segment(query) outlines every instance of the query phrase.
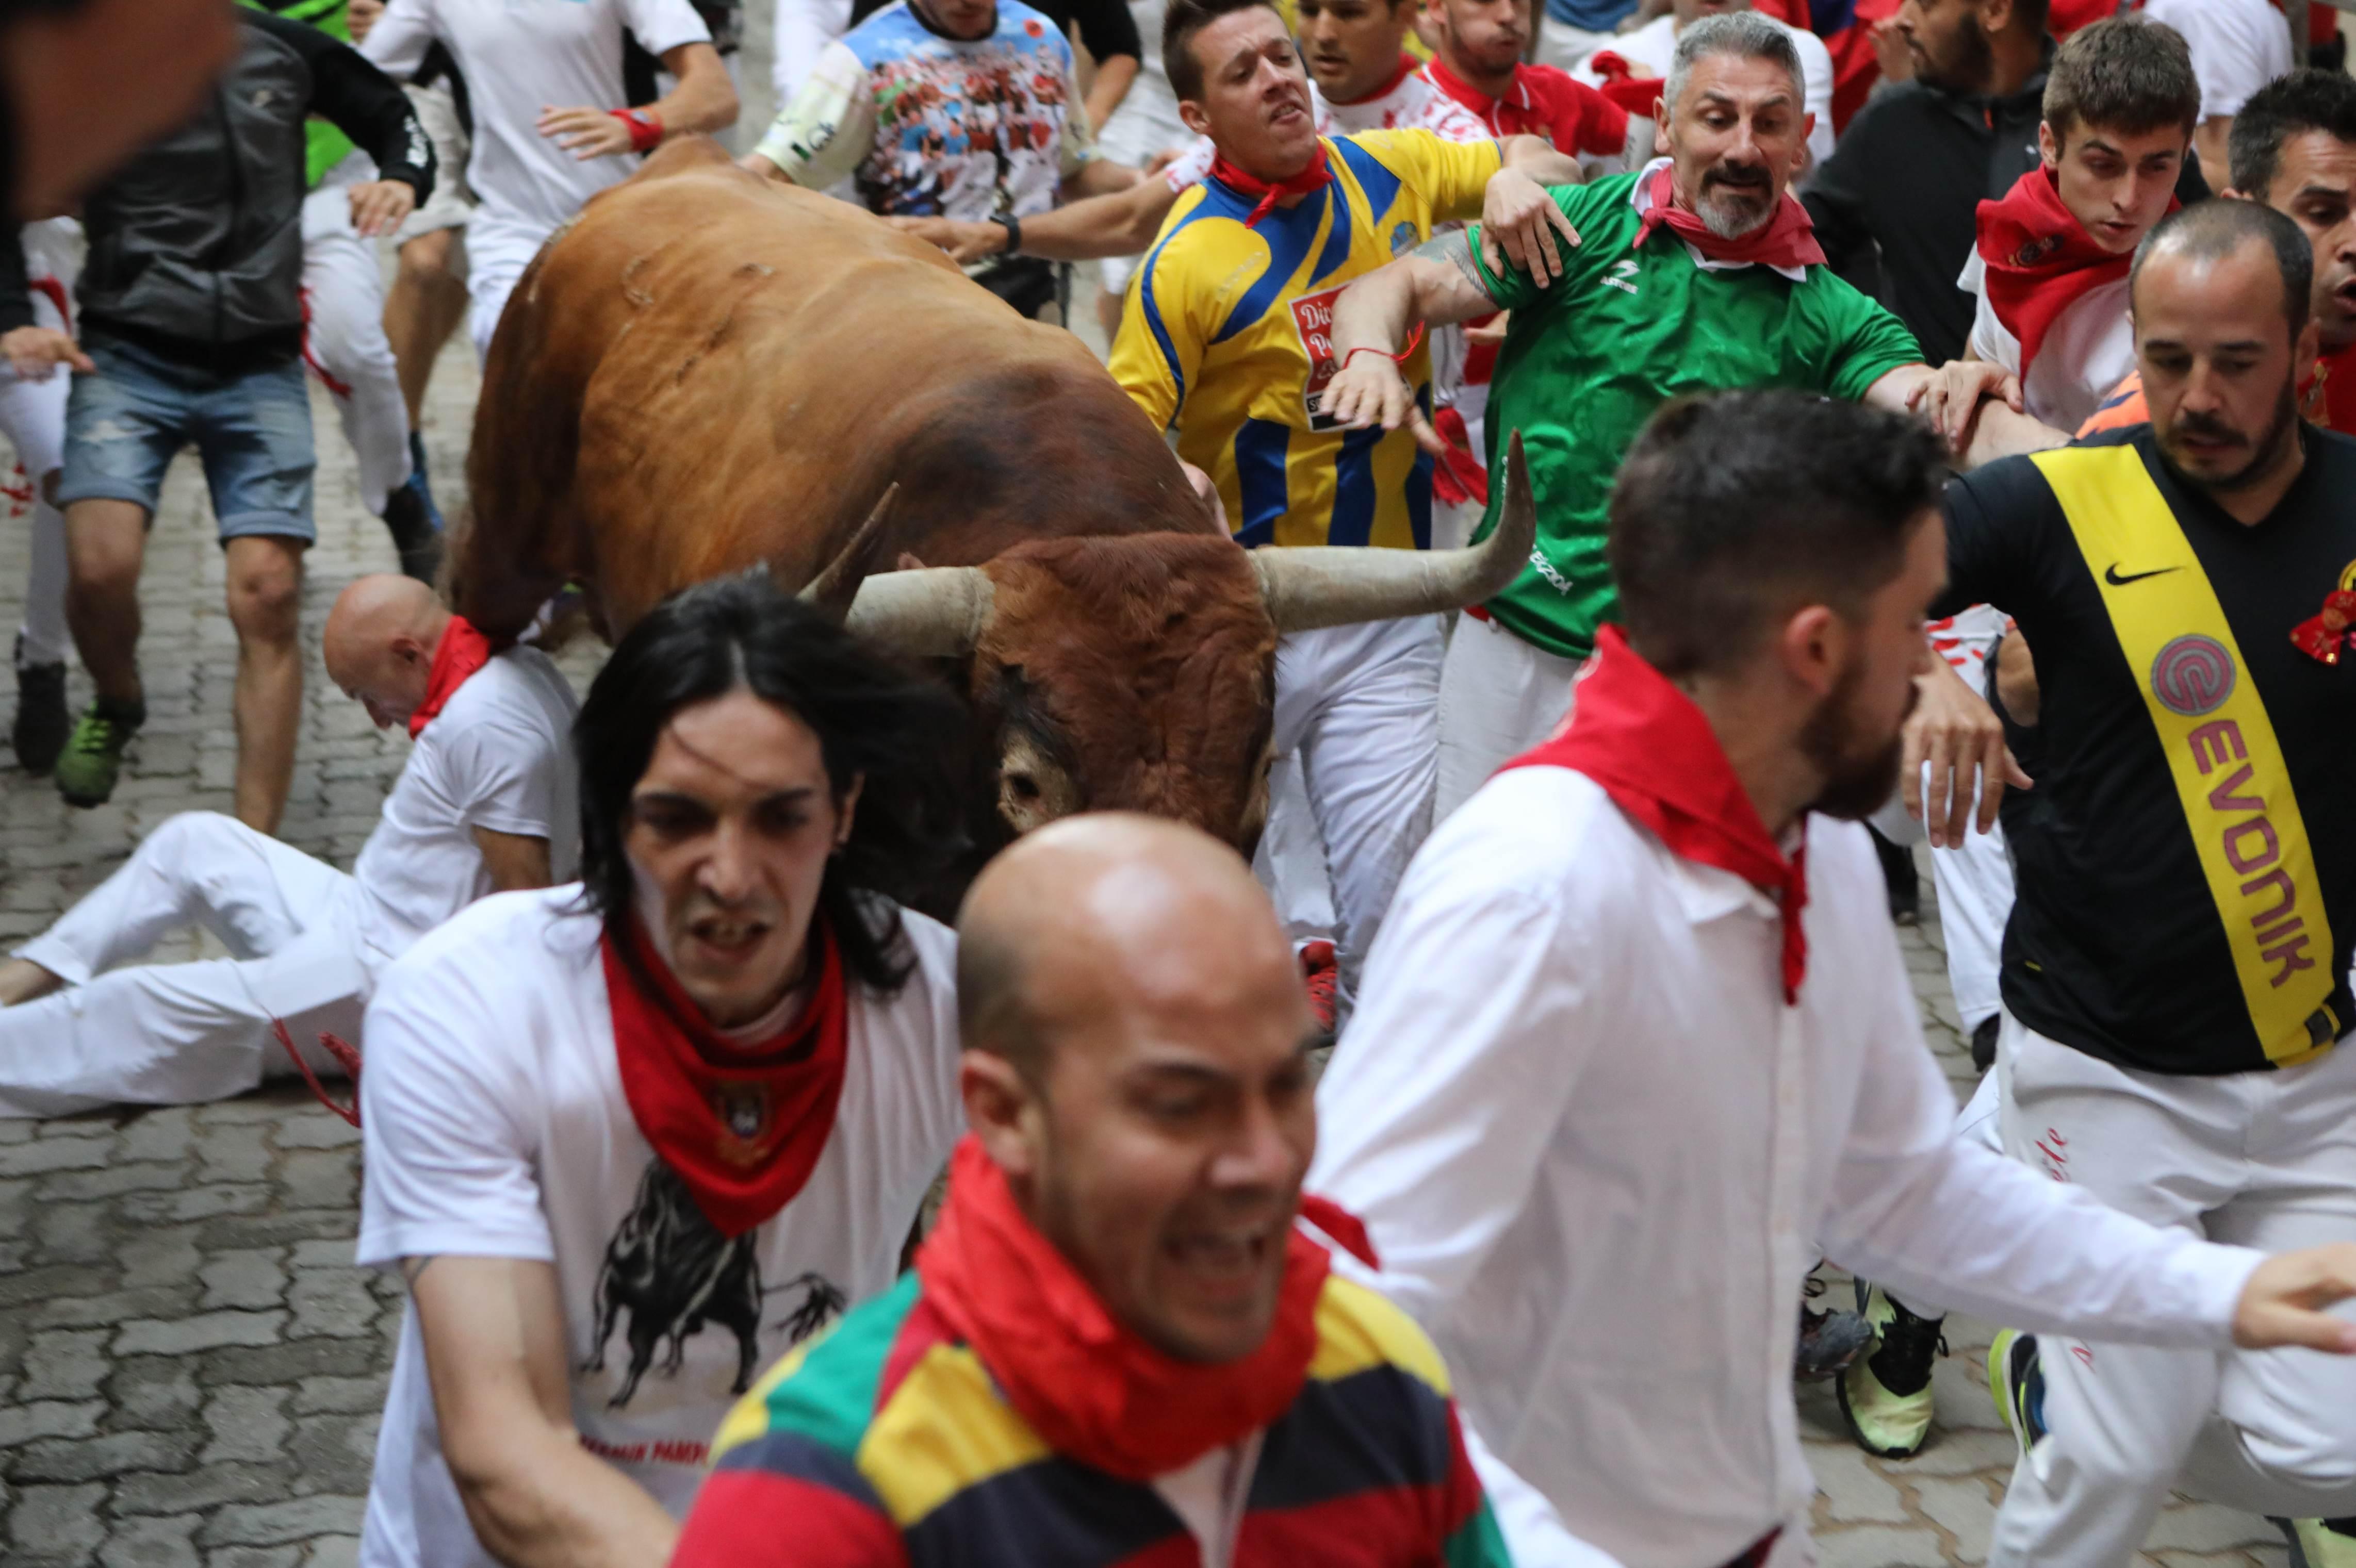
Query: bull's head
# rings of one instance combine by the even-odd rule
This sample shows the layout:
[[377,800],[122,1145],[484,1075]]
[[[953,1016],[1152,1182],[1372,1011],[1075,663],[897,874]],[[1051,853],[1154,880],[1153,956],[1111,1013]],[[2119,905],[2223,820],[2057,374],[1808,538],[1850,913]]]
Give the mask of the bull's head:
[[998,827],[1012,836],[1083,809],[1132,808],[1190,822],[1249,852],[1265,818],[1276,639],[1286,633],[1453,610],[1501,592],[1523,569],[1535,541],[1536,511],[1517,434],[1509,444],[1500,523],[1488,539],[1466,549],[1423,551],[1339,547],[1238,549],[1225,537],[1188,534],[1085,537],[1026,542],[978,567],[912,569],[855,580],[858,542],[804,594],[847,605],[847,625],[873,641],[910,656],[962,660],[985,748]]

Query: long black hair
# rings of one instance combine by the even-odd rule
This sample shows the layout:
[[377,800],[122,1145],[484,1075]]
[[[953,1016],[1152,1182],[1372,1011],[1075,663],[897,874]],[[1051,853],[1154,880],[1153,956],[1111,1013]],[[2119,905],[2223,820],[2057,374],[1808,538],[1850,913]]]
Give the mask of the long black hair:
[[584,897],[616,937],[625,930],[636,891],[623,844],[633,795],[664,729],[680,709],[744,688],[797,719],[815,732],[837,804],[858,779],[863,781],[851,837],[826,866],[817,909],[832,927],[848,974],[874,993],[896,993],[914,967],[893,899],[935,876],[960,848],[953,773],[944,763],[966,721],[961,707],[945,688],[876,655],[827,618],[754,571],[689,588],[660,603],[623,638],[590,688],[573,727],[579,768]]

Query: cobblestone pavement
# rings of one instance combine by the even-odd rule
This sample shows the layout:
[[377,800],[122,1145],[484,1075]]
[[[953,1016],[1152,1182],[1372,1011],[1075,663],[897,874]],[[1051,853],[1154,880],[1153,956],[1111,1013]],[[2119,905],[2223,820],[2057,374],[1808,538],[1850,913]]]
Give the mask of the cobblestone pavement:
[[[359,1155],[356,1133],[284,1084],[227,1104],[0,1124],[0,1563],[29,1568],[98,1563],[112,1568],[294,1568],[351,1562],[401,1304],[396,1287],[351,1268]],[[0,770],[0,938],[13,943],[37,930],[114,868],[141,836],[180,809],[228,809],[234,742],[228,706],[235,645],[222,608],[222,568],[198,474],[186,457],[173,473],[150,544],[143,584],[149,717],[112,805],[70,812],[47,783]],[[1803,1426],[1821,1488],[1815,1519],[1826,1563],[1843,1568],[1978,1563],[2013,1456],[1982,1381],[1987,1329],[1957,1319],[1936,1381],[1942,1430],[1923,1454],[1905,1464],[1867,1458],[1847,1443],[1827,1390],[1802,1391]],[[310,553],[305,597],[306,716],[284,838],[348,867],[406,751],[327,684],[316,637],[332,597],[353,575],[394,565],[381,527],[359,508],[350,460],[324,398],[314,392],[320,453],[320,544]],[[2159,1520],[2144,1563],[2280,1568],[2286,1553],[2262,1520],[2181,1501]],[[475,377],[463,342],[444,357],[425,421],[437,496],[455,515]],[[1904,940],[1932,1038],[1962,1094],[1971,1081],[1943,973],[1934,917]],[[22,522],[0,527],[0,624],[14,624],[26,566]],[[165,955],[196,956],[193,940]]]

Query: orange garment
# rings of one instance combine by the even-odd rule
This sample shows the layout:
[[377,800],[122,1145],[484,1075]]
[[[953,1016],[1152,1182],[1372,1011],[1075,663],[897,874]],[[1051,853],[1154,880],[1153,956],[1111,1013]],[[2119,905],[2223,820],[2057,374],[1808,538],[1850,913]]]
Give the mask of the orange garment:
[[[2356,433],[2356,345],[2319,360],[2316,375],[2301,390],[2301,413],[2310,423],[2345,433]],[[2083,438],[2100,432],[2149,422],[2150,416],[2138,371],[2125,379],[2075,432]]]

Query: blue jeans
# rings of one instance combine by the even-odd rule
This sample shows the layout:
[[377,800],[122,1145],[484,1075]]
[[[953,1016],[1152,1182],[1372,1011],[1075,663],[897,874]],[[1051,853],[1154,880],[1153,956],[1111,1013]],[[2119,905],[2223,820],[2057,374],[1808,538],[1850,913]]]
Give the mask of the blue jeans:
[[204,467],[221,541],[252,534],[316,539],[313,504],[315,458],[308,398],[300,360],[230,375],[173,360],[93,330],[84,334],[83,347],[97,367],[95,374],[76,375],[69,400],[59,505],[96,497],[131,502],[154,514],[169,462],[184,445],[195,444]]

